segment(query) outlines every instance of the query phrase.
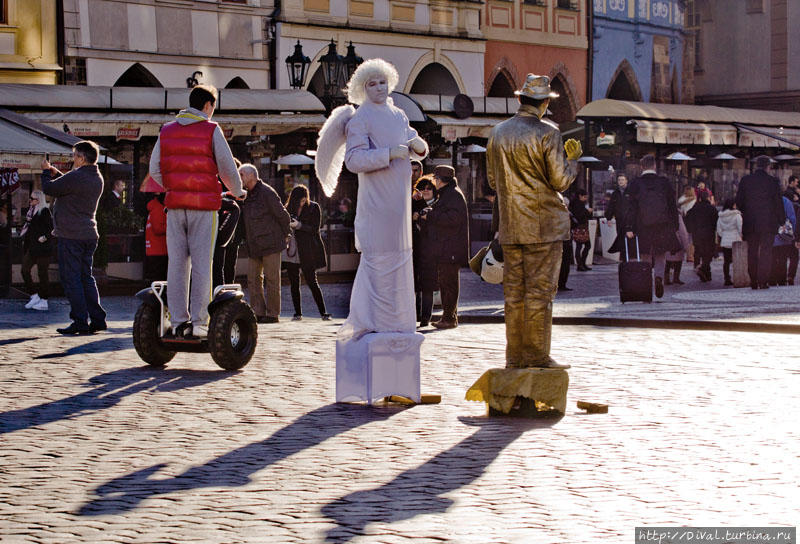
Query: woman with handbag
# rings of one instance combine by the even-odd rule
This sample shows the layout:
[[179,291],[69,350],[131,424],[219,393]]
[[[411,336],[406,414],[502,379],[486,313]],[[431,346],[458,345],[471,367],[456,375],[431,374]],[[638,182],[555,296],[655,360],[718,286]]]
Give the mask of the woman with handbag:
[[569,206],[569,210],[572,215],[572,237],[575,242],[575,254],[578,271],[585,271],[592,270],[586,264],[591,245],[589,234],[589,221],[592,217],[593,208],[587,206],[588,200],[588,194],[586,190],[578,189]]
[[311,292],[323,320],[331,320],[331,314],[327,313],[323,296],[317,279],[316,270],[327,265],[326,256],[320,233],[321,219],[321,211],[318,204],[310,200],[308,189],[303,185],[297,185],[292,190],[286,205],[287,210],[292,218],[290,225],[292,229],[288,246],[282,255],[283,267],[287,270],[294,309],[293,321],[302,319],[302,312],[300,290],[300,271]]
[[425,205],[416,209],[412,204],[412,230],[418,234],[417,254],[414,265],[415,287],[418,304],[418,319],[420,327],[425,327],[429,325],[432,313],[434,291],[438,290],[437,251],[436,241],[432,236],[432,231],[423,217],[430,211],[438,196],[438,192],[434,183],[432,173],[421,177],[417,182],[416,188],[422,196],[422,200],[415,201]]
[[[48,311],[49,280],[48,273],[52,250],[52,241],[53,219],[43,192],[35,189],[30,196],[30,203],[25,222],[21,230],[20,235],[23,241],[22,275],[25,283],[26,290],[32,294],[25,308],[43,311]],[[37,266],[39,285],[38,289],[34,288],[31,272],[34,265]]]

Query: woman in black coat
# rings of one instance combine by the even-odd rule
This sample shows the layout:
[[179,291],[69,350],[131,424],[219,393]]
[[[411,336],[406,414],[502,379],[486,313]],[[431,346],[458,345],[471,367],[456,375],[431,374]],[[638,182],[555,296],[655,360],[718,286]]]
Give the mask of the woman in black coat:
[[321,211],[318,204],[310,200],[308,189],[301,184],[293,188],[287,201],[286,208],[292,218],[292,236],[294,240],[290,241],[289,248],[284,252],[283,265],[289,278],[293,303],[295,312],[293,320],[298,320],[302,319],[300,288],[300,270],[304,279],[311,292],[323,320],[331,320],[331,315],[327,313],[322,292],[317,279],[316,270],[327,265],[325,250],[320,234],[321,218]]
[[438,194],[433,181],[433,176],[429,174],[420,178],[417,182],[416,188],[420,193],[422,198],[412,203],[412,231],[414,235],[414,273],[418,320],[421,328],[428,325],[431,319],[433,304],[433,294],[438,288],[437,257],[437,241],[431,237],[431,231],[423,217],[428,213],[435,202]]
[[[53,223],[51,214],[42,191],[36,190],[31,193],[29,210],[21,234],[23,241],[22,275],[25,283],[26,291],[32,294],[25,308],[44,311],[48,310],[49,283],[48,272],[52,250],[52,237]],[[34,285],[31,273],[33,265],[37,266],[39,285],[38,290]]]
[[569,210],[572,216],[572,236],[575,241],[575,255],[578,271],[585,271],[592,270],[586,264],[591,245],[589,238],[589,221],[592,217],[592,208],[587,207],[588,198],[588,194],[586,190],[580,189],[576,191],[574,198],[570,201]]

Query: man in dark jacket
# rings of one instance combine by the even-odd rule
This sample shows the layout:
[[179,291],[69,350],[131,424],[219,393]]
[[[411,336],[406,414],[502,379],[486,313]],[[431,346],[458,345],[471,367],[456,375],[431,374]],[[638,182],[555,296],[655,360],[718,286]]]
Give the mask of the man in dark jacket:
[[661,298],[664,292],[663,283],[666,261],[665,256],[667,252],[676,251],[681,247],[676,235],[679,226],[677,205],[674,190],[666,177],[660,176],[656,173],[656,158],[648,153],[639,161],[643,171],[641,176],[633,180],[627,191],[631,208],[625,219],[626,225],[626,236],[630,239],[638,237],[642,260],[652,259],[653,264],[655,293],[656,297]]
[[755,172],[743,177],[739,185],[736,197],[736,204],[743,217],[743,225],[742,230],[744,239],[748,244],[748,270],[752,289],[767,289],[772,259],[772,245],[779,226],[785,222],[785,215],[781,198],[780,183],[777,178],[768,174],[765,169],[771,164],[768,156],[762,155],[755,158]]
[[436,328],[448,329],[457,327],[457,307],[460,284],[460,268],[467,265],[469,260],[469,246],[468,215],[465,197],[458,187],[454,169],[446,165],[438,165],[434,170],[434,179],[438,192],[438,199],[427,214],[421,215],[432,233],[431,238],[438,242],[439,249],[435,258],[438,263],[438,275],[443,307],[442,319],[433,323]]
[[[68,327],[56,329],[60,334],[86,334],[106,329],[106,313],[100,304],[98,291],[92,272],[93,257],[98,241],[97,223],[95,217],[104,182],[97,165],[99,149],[95,143],[88,141],[80,141],[73,148],[73,170],[64,175],[52,166],[47,159],[42,161],[42,189],[45,194],[56,197],[53,213],[54,233],[58,241],[58,258],[60,279],[66,296],[70,302],[72,323]],[[57,177],[51,181],[51,175]]]
[[[291,217],[284,207],[276,191],[260,179],[257,168],[251,164],[243,164],[238,171],[248,192],[242,206],[245,228],[245,237],[249,255],[248,278],[249,300],[259,323],[278,323],[281,309],[280,274],[281,266],[281,252],[287,247],[287,238],[290,232]],[[266,298],[263,290],[266,279]]]
[[617,187],[612,193],[608,208],[606,210],[604,215],[607,220],[615,219],[617,236],[607,252],[612,253],[620,252],[620,260],[624,262],[626,259],[626,253],[624,243],[626,239],[625,235],[626,219],[629,207],[629,199],[626,192],[628,181],[626,174],[619,174],[617,177]]
[[706,282],[711,281],[711,273],[710,264],[716,250],[716,235],[718,211],[710,202],[710,192],[704,189],[699,192],[699,202],[690,209],[686,216],[686,227],[691,235],[695,248],[695,269],[701,281]]

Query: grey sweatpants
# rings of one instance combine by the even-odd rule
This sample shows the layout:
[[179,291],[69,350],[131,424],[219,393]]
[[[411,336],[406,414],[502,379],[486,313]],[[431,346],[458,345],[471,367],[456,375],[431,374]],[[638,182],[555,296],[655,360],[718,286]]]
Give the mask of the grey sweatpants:
[[[190,308],[192,325],[208,325],[208,305],[211,297],[212,281],[212,263],[217,231],[217,211],[174,209],[170,209],[167,214],[168,283],[167,300],[172,326],[191,320],[189,310]],[[191,289],[190,304],[187,304],[191,276]]]

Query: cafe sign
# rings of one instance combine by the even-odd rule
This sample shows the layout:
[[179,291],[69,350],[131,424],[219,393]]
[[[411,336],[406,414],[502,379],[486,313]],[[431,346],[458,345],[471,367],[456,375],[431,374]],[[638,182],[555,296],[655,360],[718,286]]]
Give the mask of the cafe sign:
[[141,127],[122,126],[117,129],[116,136],[117,141],[125,140],[130,141],[138,141],[141,137]]

